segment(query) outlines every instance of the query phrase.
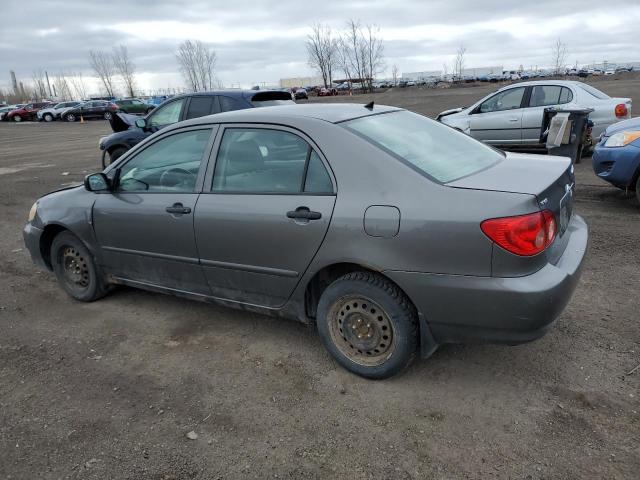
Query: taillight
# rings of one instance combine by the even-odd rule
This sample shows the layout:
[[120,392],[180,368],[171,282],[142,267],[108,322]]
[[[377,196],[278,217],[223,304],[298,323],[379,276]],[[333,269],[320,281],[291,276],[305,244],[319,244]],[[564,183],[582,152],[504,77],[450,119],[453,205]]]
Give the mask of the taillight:
[[627,117],[628,113],[628,110],[626,104],[622,103],[615,106],[615,116],[618,118],[622,118]]
[[481,229],[491,240],[504,249],[517,255],[526,256],[533,256],[545,250],[554,240],[556,233],[556,221],[553,213],[547,209],[543,211],[525,215],[484,220],[481,224]]

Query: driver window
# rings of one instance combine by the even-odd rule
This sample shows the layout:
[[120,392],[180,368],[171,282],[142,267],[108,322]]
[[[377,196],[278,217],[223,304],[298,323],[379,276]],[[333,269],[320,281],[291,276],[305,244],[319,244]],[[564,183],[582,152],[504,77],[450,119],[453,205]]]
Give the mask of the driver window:
[[162,192],[166,193],[181,192],[193,192],[205,149],[210,137],[211,129],[203,129],[178,133],[162,139],[156,142],[136,155],[121,168],[118,192]]
[[502,111],[521,108],[521,103],[524,95],[525,89],[524,87],[518,87],[498,93],[481,104],[479,111],[483,113]]
[[175,123],[179,121],[183,103],[184,103],[184,99],[179,99],[161,107],[150,116],[148,125],[153,126],[166,126]]

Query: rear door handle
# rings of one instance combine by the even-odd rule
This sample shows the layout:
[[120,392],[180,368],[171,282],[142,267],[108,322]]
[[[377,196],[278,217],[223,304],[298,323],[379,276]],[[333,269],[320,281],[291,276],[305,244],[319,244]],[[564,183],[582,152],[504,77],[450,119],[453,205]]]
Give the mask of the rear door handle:
[[517,122],[520,120],[517,118],[509,118],[509,122]]
[[309,207],[299,207],[293,211],[288,211],[286,215],[289,218],[293,219],[314,220],[319,220],[322,216],[320,212],[310,211]]
[[179,203],[174,203],[172,206],[166,207],[166,212],[172,214],[187,214],[191,213],[191,208],[189,207],[184,207],[183,204],[178,202]]

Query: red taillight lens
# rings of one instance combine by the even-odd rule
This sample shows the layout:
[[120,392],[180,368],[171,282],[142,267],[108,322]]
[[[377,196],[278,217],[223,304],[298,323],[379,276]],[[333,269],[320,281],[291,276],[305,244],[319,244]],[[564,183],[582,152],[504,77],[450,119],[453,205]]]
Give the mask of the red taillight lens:
[[504,249],[517,255],[526,256],[536,255],[546,249],[554,240],[556,233],[556,223],[554,215],[550,210],[519,216],[498,218],[485,220],[481,224],[482,231],[493,241]]
[[627,117],[628,113],[628,110],[626,104],[622,103],[615,106],[615,115],[618,119],[619,118]]

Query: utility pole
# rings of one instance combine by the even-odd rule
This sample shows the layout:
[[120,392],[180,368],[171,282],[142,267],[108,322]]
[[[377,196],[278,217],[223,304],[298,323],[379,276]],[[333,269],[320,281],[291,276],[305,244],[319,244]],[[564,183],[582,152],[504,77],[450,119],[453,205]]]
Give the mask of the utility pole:
[[46,78],[50,97],[53,96],[51,85],[49,80],[48,73],[46,70],[45,73]]

